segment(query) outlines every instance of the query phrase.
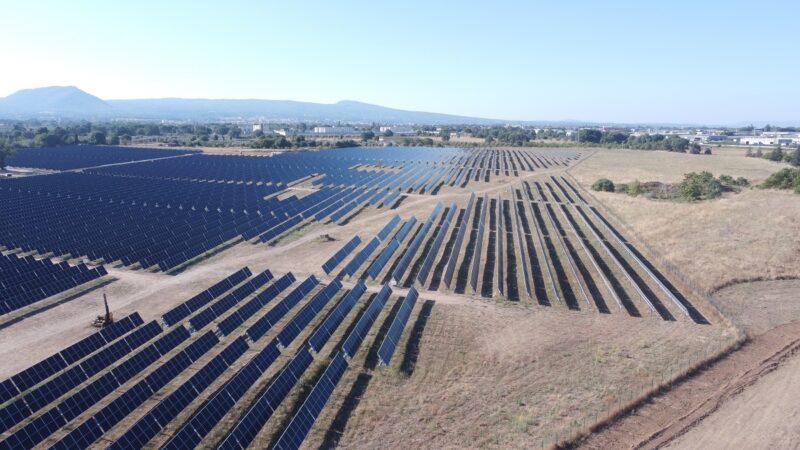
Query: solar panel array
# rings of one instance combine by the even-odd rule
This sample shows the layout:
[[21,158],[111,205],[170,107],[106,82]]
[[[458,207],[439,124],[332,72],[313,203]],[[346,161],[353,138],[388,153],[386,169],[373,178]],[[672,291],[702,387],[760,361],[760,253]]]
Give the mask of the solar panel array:
[[420,229],[403,254],[392,273],[392,278],[395,283],[400,283],[402,276],[407,269],[411,259],[417,251],[424,237],[443,208],[443,205],[440,201],[435,207],[426,221]]
[[349,241],[330,258],[321,266],[327,275],[352,252],[361,242],[360,237],[356,235]]
[[289,323],[284,326],[281,332],[277,335],[276,340],[280,348],[284,348],[290,345],[291,343],[301,332],[327,304],[341,288],[342,284],[338,279],[334,279],[333,281],[315,295],[292,319]]
[[274,449],[298,449],[305,438],[339,382],[347,367],[347,363],[340,351],[331,361],[309,395],[276,442]]
[[448,258],[443,281],[447,287],[451,287],[452,278],[455,270],[459,253],[459,249],[461,248],[466,232],[469,227],[469,220],[475,201],[475,194],[471,193],[463,218],[457,232],[455,242]]
[[245,267],[229,276],[207,289],[175,307],[162,316],[162,321],[168,326],[173,326],[200,309],[211,301],[249,277],[252,273],[248,267]]
[[421,267],[418,272],[417,279],[421,284],[425,284],[425,283],[435,260],[438,255],[438,252],[449,228],[449,226],[457,209],[455,201],[453,202],[449,208],[447,214],[442,222],[431,246],[427,251],[427,253]]
[[12,376],[0,384],[0,404],[1,404],[30,389],[93,352],[143,324],[141,317],[138,313],[134,313],[73,344],[61,351]]
[[262,337],[286,315],[299,301],[320,283],[312,274],[302,283],[263,316],[247,329],[246,333],[251,340],[256,341]]
[[389,365],[392,357],[400,340],[401,335],[410,316],[412,310],[418,298],[418,292],[412,286],[404,299],[378,351],[378,357],[380,362],[384,365]]
[[84,264],[80,264],[73,266],[66,262],[54,263],[48,258],[36,259],[31,256],[19,257],[14,254],[0,255],[0,316],[30,305],[54,295],[71,289],[108,274],[103,266],[90,268]]
[[363,280],[359,280],[353,288],[342,299],[321,325],[316,329],[309,339],[309,345],[312,350],[317,353],[319,352],[338,326],[356,303],[360,297],[364,294],[366,287]]
[[252,278],[234,290],[229,294],[204,308],[193,317],[188,322],[192,330],[199,330],[218,318],[241,301],[257,290],[274,277],[269,270],[267,270]]
[[189,154],[196,152],[189,150],[171,150],[144,148],[80,145],[69,146],[20,149],[6,161],[7,165],[15,167],[38,168],[56,170],[67,170],[127,162],[177,156]]
[[375,296],[348,335],[342,345],[342,351],[347,357],[352,358],[378,315],[383,308],[386,302],[393,292],[388,283],[382,287],[379,293]]

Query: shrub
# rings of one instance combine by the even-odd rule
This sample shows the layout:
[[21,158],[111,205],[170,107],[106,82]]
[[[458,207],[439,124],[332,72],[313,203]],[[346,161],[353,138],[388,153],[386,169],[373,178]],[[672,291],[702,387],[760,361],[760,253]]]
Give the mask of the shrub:
[[611,192],[615,192],[615,188],[614,184],[611,180],[604,178],[600,178],[592,186],[593,191]]
[[615,192],[622,193],[627,193],[628,189],[628,184],[624,183],[617,183],[615,187]]
[[800,169],[785,168],[771,175],[761,186],[765,188],[782,189],[794,189],[794,191],[800,193]]
[[716,198],[720,196],[722,191],[722,184],[708,172],[704,171],[700,173],[693,172],[685,175],[684,179],[679,185],[678,193],[680,197],[687,201],[691,201]]
[[637,180],[632,181],[627,187],[627,193],[632,196],[637,196],[641,194],[642,192],[641,183]]

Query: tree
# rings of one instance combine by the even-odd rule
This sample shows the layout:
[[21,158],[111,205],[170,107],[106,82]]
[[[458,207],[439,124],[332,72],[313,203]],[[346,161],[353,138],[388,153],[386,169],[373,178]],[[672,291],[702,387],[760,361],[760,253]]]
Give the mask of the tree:
[[375,138],[375,134],[374,132],[370,130],[371,131],[366,131],[361,134],[362,140],[367,141]]
[[794,166],[799,167],[800,167],[800,147],[797,148],[792,154],[792,155],[789,160],[789,163]]
[[784,157],[784,153],[781,147],[777,146],[773,151],[768,154],[768,158],[770,161],[779,162],[783,161]]
[[105,145],[106,143],[106,134],[100,131],[94,131],[96,132],[92,132],[89,138],[89,143],[95,145]]
[[690,153],[693,154],[700,154],[701,152],[701,146],[697,143],[693,143],[691,144]]
[[7,158],[13,156],[15,152],[14,146],[11,142],[4,140],[0,140],[0,170],[5,169],[5,163]]
[[603,135],[602,130],[592,129],[580,129],[578,135],[578,141],[597,144],[601,142]]
[[594,191],[610,192],[614,192],[615,188],[614,184],[611,180],[604,178],[599,178],[591,187]]
[[228,134],[231,139],[236,139],[240,137],[241,135],[242,130],[237,126],[232,126]]
[[384,137],[392,137],[394,134],[391,129],[388,129],[384,131],[383,134]]

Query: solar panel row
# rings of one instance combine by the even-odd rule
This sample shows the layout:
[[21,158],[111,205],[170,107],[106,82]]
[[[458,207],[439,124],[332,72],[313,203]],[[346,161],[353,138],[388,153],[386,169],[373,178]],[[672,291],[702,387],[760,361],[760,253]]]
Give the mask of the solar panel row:
[[354,327],[353,327],[342,345],[342,350],[347,357],[352,358],[358,348],[366,335],[369,329],[381,311],[392,292],[388,282],[382,288],[376,296],[372,300],[367,308],[359,318]]
[[189,324],[193,330],[199,330],[218,318],[242,300],[250,295],[261,287],[274,277],[269,270],[268,269],[246,282],[221,299],[209,305],[194,316],[189,320]]
[[448,259],[443,280],[446,286],[449,288],[451,287],[452,278],[455,270],[459,253],[459,249],[461,248],[466,232],[469,227],[469,220],[475,201],[475,193],[471,193],[463,218],[457,232],[455,241]]
[[318,328],[312,334],[308,342],[310,347],[315,353],[319,352],[335,330],[366,290],[365,282],[359,279],[355,286],[341,300]]
[[289,294],[263,316],[247,329],[246,333],[252,341],[256,341],[262,337],[279,321],[304,297],[320,283],[313,275],[311,275]]
[[127,336],[116,341],[84,360],[79,364],[69,368],[33,390],[9,404],[0,411],[0,433],[4,432],[39,410],[84,382],[115,362],[125,357],[132,351],[163,331],[157,322],[153,321],[137,329]]
[[353,276],[360,266],[364,264],[369,257],[380,244],[380,238],[374,237],[363,249],[359,251],[351,261],[347,264],[342,272],[348,276]]
[[246,449],[255,438],[264,425],[294,386],[313,360],[308,347],[302,347],[295,355],[282,369],[279,374],[270,384],[261,396],[255,401],[247,412],[239,421],[221,443],[218,449]]
[[218,326],[221,334],[226,336],[231,334],[237,328],[292,284],[296,281],[293,274],[290,272],[285,275],[273,283],[233,313],[220,322]]
[[73,344],[61,351],[14,375],[0,384],[0,405],[28,390],[57,373],[63,369],[139,326],[144,324],[139,314],[136,312]]
[[417,279],[421,284],[425,284],[426,281],[437,255],[446,235],[454,215],[457,210],[456,204],[454,201],[448,210],[448,212],[439,228],[437,233],[431,246],[427,251],[427,253],[418,273]]
[[335,279],[320,291],[309,301],[304,306],[278,334],[276,338],[280,349],[288,347],[291,343],[336,294],[341,289],[342,285],[339,279]]
[[305,438],[339,382],[347,367],[347,363],[342,353],[338,352],[332,360],[302,405],[278,439],[274,447],[276,449],[298,449]]
[[385,247],[379,255],[368,269],[367,272],[370,277],[374,280],[380,273],[383,268],[397,249],[399,248],[399,243],[396,239],[392,239],[389,244]]
[[55,170],[65,170],[90,167],[134,161],[185,155],[195,152],[190,150],[171,150],[144,148],[80,145],[74,145],[70,146],[20,149],[6,161],[9,166],[18,167],[41,168]]
[[427,220],[420,229],[403,254],[392,273],[392,278],[395,283],[400,283],[402,276],[405,272],[412,258],[419,248],[423,239],[432,225],[435,219],[439,214],[443,207],[443,205],[440,201],[434,208]]
[[246,279],[252,274],[249,268],[244,267],[211,287],[180,304],[163,315],[161,320],[168,326],[173,326],[201,308],[203,306]]
[[399,342],[403,331],[418,297],[418,292],[412,287],[409,291],[400,307],[378,351],[379,360],[384,366],[389,364]]
[[177,416],[239,358],[248,348],[246,340],[243,336],[233,341],[221,352],[199,370],[192,377],[163,399],[136,422],[115,441],[109,445],[109,449],[124,450],[142,448]]
[[20,257],[14,254],[4,255],[0,254],[0,302],[0,316],[25,307],[59,293],[66,291],[108,274],[104,267],[90,268],[83,264],[72,266],[65,262],[55,264],[48,258],[36,259],[30,256]]
[[395,227],[400,223],[401,219],[399,215],[396,215],[378,232],[377,236],[381,241],[385,241],[388,236]]
[[161,449],[177,449],[194,448],[199,444],[242,396],[277,358],[281,354],[274,339],[243,367],[220,389],[206,401],[204,405],[182,426]]
[[86,448],[137,408],[217,344],[219,340],[213,331],[209,331],[175,355],[143,379],[127,390],[73,430],[50,448],[63,449]]
[[181,343],[190,337],[190,333],[183,327],[179,327],[141,350],[118,365],[113,369],[76,392],[8,437],[3,445],[7,445],[11,448],[30,448],[38,444],[102,399]]
[[327,275],[356,248],[361,242],[360,237],[356,235],[349,241],[330,258],[321,266]]

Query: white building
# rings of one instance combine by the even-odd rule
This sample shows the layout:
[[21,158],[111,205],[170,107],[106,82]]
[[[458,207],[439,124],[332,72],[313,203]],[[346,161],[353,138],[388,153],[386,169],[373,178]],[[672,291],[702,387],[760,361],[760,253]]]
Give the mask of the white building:
[[391,131],[393,135],[399,135],[397,136],[408,135],[415,135],[417,131],[409,127],[387,126],[380,126],[380,133],[382,134],[388,131]]
[[319,126],[313,128],[313,134],[320,135],[352,135],[356,134],[354,127],[340,126]]
[[263,134],[264,129],[263,124],[259,123],[256,123],[252,125],[252,133],[262,132]]

